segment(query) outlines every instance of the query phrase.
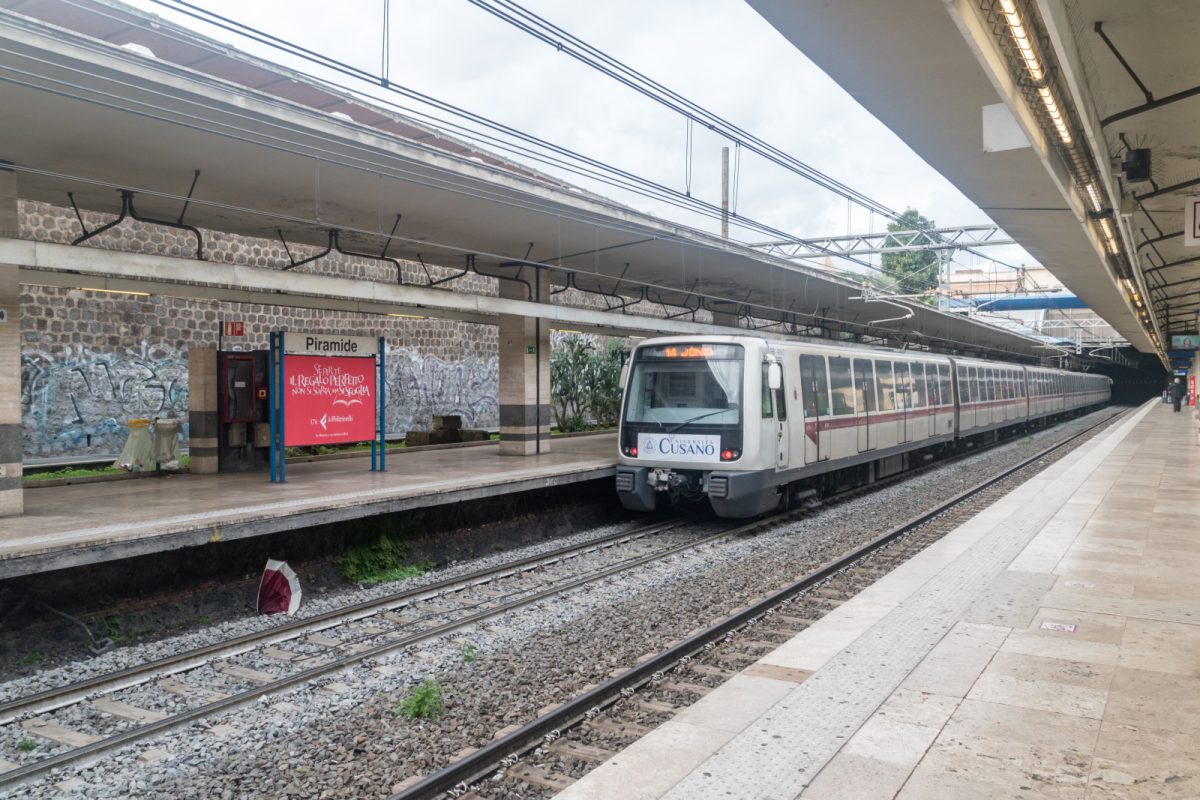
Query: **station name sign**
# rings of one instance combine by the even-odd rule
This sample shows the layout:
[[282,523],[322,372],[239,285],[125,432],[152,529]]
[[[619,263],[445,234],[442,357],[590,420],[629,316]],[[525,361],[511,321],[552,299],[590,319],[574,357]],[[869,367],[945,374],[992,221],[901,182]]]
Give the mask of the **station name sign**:
[[295,332],[287,332],[285,336],[285,353],[303,355],[349,356],[374,356],[378,354],[378,339],[370,337],[336,336]]

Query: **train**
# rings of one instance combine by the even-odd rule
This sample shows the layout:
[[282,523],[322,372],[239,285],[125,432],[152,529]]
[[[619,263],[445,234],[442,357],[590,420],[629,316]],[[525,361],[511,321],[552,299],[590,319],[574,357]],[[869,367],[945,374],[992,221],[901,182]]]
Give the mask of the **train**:
[[648,339],[638,343],[623,367],[616,489],[624,508],[648,512],[667,505],[707,502],[719,517],[747,518],[891,475],[950,450],[961,450],[996,439],[1004,430],[1037,425],[1110,402],[1112,381],[1107,376],[978,359],[829,342],[782,342],[751,336],[710,335]]

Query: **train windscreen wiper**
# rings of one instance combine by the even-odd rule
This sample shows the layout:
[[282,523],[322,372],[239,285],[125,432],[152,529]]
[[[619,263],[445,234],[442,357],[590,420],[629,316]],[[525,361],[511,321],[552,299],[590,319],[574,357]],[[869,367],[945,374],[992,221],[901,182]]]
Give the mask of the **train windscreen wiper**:
[[730,403],[726,408],[709,411],[686,420],[670,428],[666,429],[667,434],[673,433],[685,426],[699,420],[718,414],[725,413],[726,411],[733,410],[737,408],[736,404]]

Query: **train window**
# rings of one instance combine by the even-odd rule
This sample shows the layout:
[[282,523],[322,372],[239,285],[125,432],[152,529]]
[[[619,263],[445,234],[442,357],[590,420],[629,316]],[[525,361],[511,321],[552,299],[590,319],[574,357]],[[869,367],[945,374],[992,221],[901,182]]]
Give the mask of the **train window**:
[[872,369],[872,362],[868,360],[853,359],[853,372],[855,385],[856,405],[857,412],[874,413],[877,409],[877,400],[874,375]]
[[829,406],[828,383],[824,356],[809,356],[800,357],[801,375],[801,390],[803,398],[806,417],[827,416],[830,412]]
[[761,392],[762,418],[766,419],[773,417],[773,392],[769,387],[768,376],[769,366],[766,362],[762,364],[761,385]]
[[928,405],[927,400],[926,378],[925,365],[920,363],[912,364],[913,384],[913,408],[923,408]]
[[952,384],[949,366],[942,364],[938,364],[939,389],[939,403],[942,405],[951,405],[953,401]]
[[991,368],[985,368],[983,371],[985,375],[986,392],[985,396],[986,400],[993,401],[997,399],[996,382],[995,370]]
[[891,361],[877,361],[875,364],[876,376],[879,392],[879,406],[881,411],[895,410],[895,385],[892,365]]
[[980,402],[985,399],[982,390],[982,386],[980,378],[980,370],[976,367],[970,367],[969,370],[971,390],[970,394],[972,402]]
[[853,414],[855,410],[854,403],[854,392],[851,372],[850,359],[839,357],[829,357],[829,364],[833,411],[833,415]]
[[965,403],[971,402],[972,396],[969,368],[962,366],[957,367],[958,375],[958,381],[960,397],[960,402]]

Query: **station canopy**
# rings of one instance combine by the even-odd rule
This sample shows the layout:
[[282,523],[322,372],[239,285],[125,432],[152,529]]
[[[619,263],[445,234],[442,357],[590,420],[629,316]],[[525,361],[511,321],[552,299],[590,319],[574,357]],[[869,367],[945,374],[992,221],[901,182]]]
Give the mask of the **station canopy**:
[[[550,283],[593,289],[658,306],[658,312],[690,319],[698,308],[732,314],[768,337],[823,328],[913,347],[1031,360],[1061,353],[1041,340],[904,300],[863,300],[863,285],[844,276],[766,255],[740,244],[630,209],[445,134],[342,87],[263,61],[146,13],[103,0],[0,0],[0,104],[18,112],[5,114],[2,158],[18,171],[18,192],[25,199],[115,214],[121,209],[121,190],[132,191],[138,217],[183,222],[203,229],[325,247],[336,229],[342,248],[392,257],[460,269],[470,262],[484,273],[511,275],[523,267],[547,266]],[[184,284],[204,269],[201,262],[181,259],[177,280]],[[629,308],[611,311],[613,333],[628,329]]]

